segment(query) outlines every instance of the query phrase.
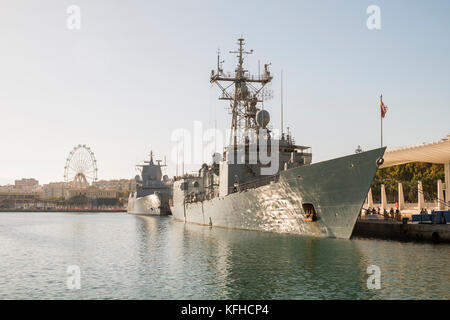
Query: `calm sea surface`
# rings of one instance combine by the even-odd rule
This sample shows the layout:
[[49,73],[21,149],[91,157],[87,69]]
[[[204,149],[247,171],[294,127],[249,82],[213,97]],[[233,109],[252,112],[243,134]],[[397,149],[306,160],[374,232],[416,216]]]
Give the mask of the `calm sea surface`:
[[[169,218],[131,216],[124,213],[0,213],[0,299],[291,299],[450,299],[450,246],[370,240],[350,240],[318,239],[295,236],[204,227],[176,222]],[[368,265],[377,265],[381,270],[381,290],[368,290],[366,283],[369,276],[366,272]],[[81,271],[81,289],[67,289],[68,265],[78,265]]]

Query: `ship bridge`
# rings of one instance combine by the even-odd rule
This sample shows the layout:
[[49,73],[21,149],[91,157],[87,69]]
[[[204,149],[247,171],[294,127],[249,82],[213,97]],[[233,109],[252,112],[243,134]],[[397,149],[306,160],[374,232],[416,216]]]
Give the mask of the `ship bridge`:
[[424,162],[440,164],[444,164],[445,176],[445,187],[450,190],[450,134],[447,134],[446,137],[437,142],[425,143],[418,145],[389,149],[384,153],[384,163],[379,168],[383,168],[412,162]]

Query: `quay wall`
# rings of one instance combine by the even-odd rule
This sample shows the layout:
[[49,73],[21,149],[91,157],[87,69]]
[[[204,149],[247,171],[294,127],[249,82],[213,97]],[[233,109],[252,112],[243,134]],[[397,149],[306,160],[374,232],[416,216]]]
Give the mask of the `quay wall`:
[[402,222],[377,219],[358,219],[355,225],[352,236],[354,238],[370,238],[390,240],[407,241],[432,242],[435,243],[450,243],[450,224],[425,224],[413,223],[403,224]]

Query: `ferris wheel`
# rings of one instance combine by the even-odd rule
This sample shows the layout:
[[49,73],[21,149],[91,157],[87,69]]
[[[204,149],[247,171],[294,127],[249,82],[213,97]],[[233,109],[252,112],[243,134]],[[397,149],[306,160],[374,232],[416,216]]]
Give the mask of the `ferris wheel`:
[[65,182],[69,182],[73,184],[78,187],[86,187],[93,182],[97,180],[97,162],[94,155],[92,151],[88,146],[84,145],[79,145],[74,147],[72,151],[70,152],[65,165],[64,178]]

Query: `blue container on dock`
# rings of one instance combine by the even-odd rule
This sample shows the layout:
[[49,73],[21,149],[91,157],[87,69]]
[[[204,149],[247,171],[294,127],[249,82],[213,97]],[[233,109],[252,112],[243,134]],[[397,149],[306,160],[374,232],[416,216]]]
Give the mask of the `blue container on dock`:
[[438,211],[431,213],[432,221],[433,224],[442,224],[442,212]]
[[444,213],[445,223],[450,223],[450,211],[444,211]]
[[441,215],[441,223],[450,223],[450,211],[435,211],[436,213],[440,213]]
[[423,223],[424,222],[432,222],[432,214],[418,214],[416,215],[412,215],[412,221],[415,222]]

